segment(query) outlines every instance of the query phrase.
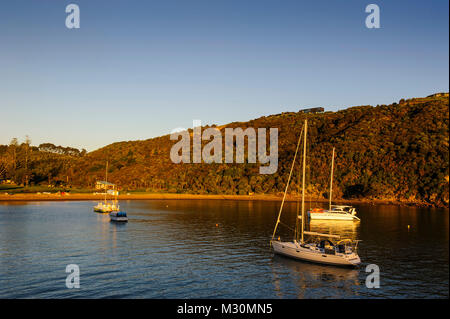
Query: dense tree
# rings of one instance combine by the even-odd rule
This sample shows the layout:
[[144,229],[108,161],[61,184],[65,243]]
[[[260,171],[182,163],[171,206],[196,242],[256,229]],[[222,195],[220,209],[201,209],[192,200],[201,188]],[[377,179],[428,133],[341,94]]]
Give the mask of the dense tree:
[[[89,153],[72,148],[45,143],[36,148],[31,147],[25,143],[19,144],[16,138],[8,145],[0,146],[0,178],[11,178],[20,183],[24,183],[27,174],[32,183],[54,183],[59,182],[76,186],[93,187],[96,180],[105,179],[105,164],[107,158],[109,163],[108,180],[118,184],[124,190],[142,190],[160,192],[211,194],[243,194],[254,193],[278,194],[284,191],[297,140],[305,117],[309,119],[307,172],[308,192],[315,198],[327,198],[329,191],[330,160],[332,147],[336,148],[333,198],[351,198],[360,197],[395,200],[413,200],[448,205],[449,197],[449,111],[448,98],[438,97],[402,100],[399,104],[353,107],[337,112],[327,112],[320,114],[309,114],[289,112],[263,117],[243,123],[237,122],[220,127],[223,137],[225,128],[279,128],[279,148],[278,171],[271,175],[259,175],[259,164],[188,164],[173,164],[170,159],[170,149],[175,142],[166,136],[140,141],[118,142]],[[296,169],[289,192],[294,194],[298,193],[300,171]],[[30,163],[24,165],[25,156]]]

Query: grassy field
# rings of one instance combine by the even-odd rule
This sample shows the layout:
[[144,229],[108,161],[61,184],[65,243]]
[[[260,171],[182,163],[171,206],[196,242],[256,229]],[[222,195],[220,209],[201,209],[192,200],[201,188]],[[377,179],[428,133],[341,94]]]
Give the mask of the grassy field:
[[0,186],[0,193],[17,194],[41,193],[45,192],[54,193],[62,192],[79,193],[90,193],[95,192],[91,189],[75,188],[53,187],[42,186],[38,185],[39,186],[30,186],[26,187],[15,185],[4,184]]

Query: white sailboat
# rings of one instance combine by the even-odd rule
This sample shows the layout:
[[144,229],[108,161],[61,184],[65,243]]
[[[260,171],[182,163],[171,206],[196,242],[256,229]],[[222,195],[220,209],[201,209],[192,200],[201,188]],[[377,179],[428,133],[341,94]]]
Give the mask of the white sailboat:
[[[302,133],[300,135],[291,168],[282,202],[273,234],[272,236],[271,243],[275,253],[301,260],[324,264],[344,266],[357,266],[361,262],[357,252],[357,246],[358,242],[350,239],[342,239],[337,235],[325,234],[314,232],[305,231],[305,178],[306,156],[307,124],[307,120],[305,120],[304,129],[304,145],[303,156],[301,216],[297,215],[297,219],[295,227],[294,238],[292,241],[281,241],[279,236],[278,240],[274,240],[278,225],[281,223],[280,219],[289,184],[292,174],[296,158],[302,137]],[[301,226],[298,224],[301,219]]]
[[97,205],[94,206],[93,211],[99,213],[107,213],[111,212],[111,208],[110,205],[105,202],[98,202]]
[[316,219],[325,220],[360,220],[356,215],[356,210],[353,206],[339,205],[332,205],[332,192],[333,182],[334,162],[335,148],[333,148],[332,155],[330,183],[329,210],[319,208],[315,208],[307,212],[309,218],[312,220]]
[[[115,190],[115,185],[107,182],[108,174],[108,161],[107,161],[106,165],[105,180],[104,185],[105,191],[104,196],[104,201],[100,202],[98,202],[96,206],[93,207],[94,212],[101,213],[110,213],[116,211],[120,211],[120,207],[119,207],[117,199],[118,191]],[[115,199],[110,202],[108,202],[107,197],[108,194],[115,196]],[[112,190],[106,188],[110,187],[111,185],[113,188]]]

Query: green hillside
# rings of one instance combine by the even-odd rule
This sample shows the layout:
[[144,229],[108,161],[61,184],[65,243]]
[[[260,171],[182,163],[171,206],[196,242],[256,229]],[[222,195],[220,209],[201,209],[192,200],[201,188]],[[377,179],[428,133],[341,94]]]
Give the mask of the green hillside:
[[[203,194],[240,194],[257,193],[274,194],[283,192],[303,120],[308,117],[309,134],[308,165],[307,169],[308,193],[318,198],[327,198],[332,146],[336,149],[333,197],[338,199],[357,198],[414,201],[440,205],[449,205],[449,101],[447,96],[412,99],[389,105],[352,107],[338,112],[327,112],[319,114],[309,114],[289,112],[260,118],[247,122],[230,124],[225,127],[279,128],[279,163],[277,173],[270,175],[259,175],[259,164],[173,164],[170,159],[170,149],[176,141],[172,141],[166,136],[140,141],[118,142],[86,154],[81,152],[70,154],[50,152],[36,148],[28,165],[30,183],[56,183],[79,187],[93,187],[95,180],[104,180],[106,158],[109,163],[108,180],[118,184],[122,190]],[[0,178],[11,178],[23,183],[23,177],[13,175],[10,166]],[[2,146],[0,150],[0,155],[4,158],[11,153],[11,146]],[[299,170],[296,170],[290,192],[296,193]]]

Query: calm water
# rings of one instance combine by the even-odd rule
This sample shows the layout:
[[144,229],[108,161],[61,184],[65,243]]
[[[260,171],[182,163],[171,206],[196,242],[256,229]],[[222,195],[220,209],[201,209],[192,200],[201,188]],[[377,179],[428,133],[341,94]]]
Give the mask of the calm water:
[[[0,203],[0,298],[7,298],[408,298],[448,298],[449,268],[449,210],[420,209],[390,206],[356,206],[362,222],[311,222],[310,230],[338,233],[362,240],[359,251],[363,264],[358,270],[316,265],[274,256],[268,245],[279,206],[278,202],[171,200],[152,201],[124,201],[120,204],[129,214],[129,224],[112,224],[107,216],[92,212],[93,201]],[[380,267],[381,288],[368,290],[365,285],[365,265],[374,263]],[[65,285],[67,264],[77,264],[80,268],[81,289],[67,289]],[[283,218],[286,223],[295,219],[295,204],[290,203]],[[281,228],[281,236],[290,236],[290,230]]]

